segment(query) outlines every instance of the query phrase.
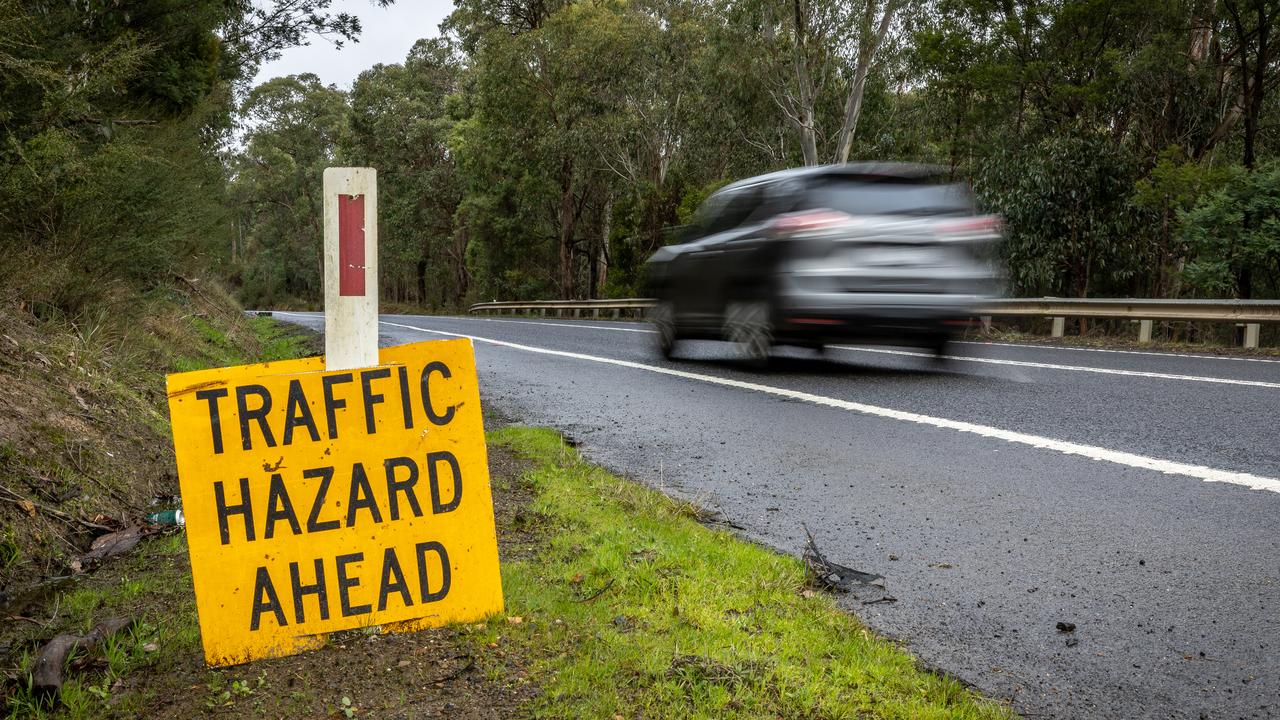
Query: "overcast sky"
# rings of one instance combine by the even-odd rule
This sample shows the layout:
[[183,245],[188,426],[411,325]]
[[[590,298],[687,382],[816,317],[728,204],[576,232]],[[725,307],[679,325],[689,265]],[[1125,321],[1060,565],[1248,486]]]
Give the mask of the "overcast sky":
[[329,11],[352,13],[360,18],[363,30],[358,43],[347,43],[340,51],[324,38],[312,38],[311,45],[287,50],[280,59],[264,65],[254,81],[255,86],[274,77],[309,72],[318,75],[323,82],[348,88],[360,72],[378,63],[389,64],[402,62],[417,39],[438,36],[439,24],[453,8],[452,0],[398,0],[388,8],[379,8],[370,0],[334,0]]

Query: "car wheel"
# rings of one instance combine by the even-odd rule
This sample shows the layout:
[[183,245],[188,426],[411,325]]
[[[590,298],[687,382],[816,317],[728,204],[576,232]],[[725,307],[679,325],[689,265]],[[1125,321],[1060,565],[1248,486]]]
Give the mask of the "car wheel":
[[725,330],[726,339],[736,346],[739,356],[754,366],[761,367],[768,363],[773,343],[773,331],[769,303],[761,301],[730,303],[726,309]]
[[678,338],[676,330],[674,307],[670,301],[660,301],[651,308],[649,314],[649,319],[656,333],[657,345],[659,350],[665,358],[671,358]]
[[933,356],[935,361],[945,363],[947,358],[950,347],[950,339],[944,336],[934,340],[930,345],[929,349]]

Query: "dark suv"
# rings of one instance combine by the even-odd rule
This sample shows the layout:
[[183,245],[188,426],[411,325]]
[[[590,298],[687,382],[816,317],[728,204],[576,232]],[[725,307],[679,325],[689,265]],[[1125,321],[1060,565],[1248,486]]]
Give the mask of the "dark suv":
[[978,303],[995,293],[998,276],[994,253],[1001,234],[999,218],[976,214],[973,198],[964,185],[946,182],[941,168],[920,165],[859,163],[793,169],[739,181],[716,192],[697,211],[693,223],[680,229],[682,243],[661,248],[647,263],[650,292],[658,300],[651,313],[663,354],[668,356],[681,338],[724,339],[736,343],[743,357],[763,363],[775,343],[818,347],[837,342],[870,342],[922,346],[942,355],[950,338],[970,322]]

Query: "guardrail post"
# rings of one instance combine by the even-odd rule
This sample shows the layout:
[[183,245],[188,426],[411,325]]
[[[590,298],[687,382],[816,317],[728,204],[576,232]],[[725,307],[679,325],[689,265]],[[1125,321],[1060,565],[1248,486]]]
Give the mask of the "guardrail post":
[[1144,319],[1145,320],[1140,320],[1139,337],[1139,343],[1149,343],[1152,341],[1153,321]]
[[1259,347],[1260,323],[1249,323],[1245,325],[1244,342],[1243,347],[1249,349],[1255,349]]
[[1065,317],[1058,316],[1056,317],[1052,317],[1052,327],[1051,336],[1055,338],[1060,338],[1065,336]]

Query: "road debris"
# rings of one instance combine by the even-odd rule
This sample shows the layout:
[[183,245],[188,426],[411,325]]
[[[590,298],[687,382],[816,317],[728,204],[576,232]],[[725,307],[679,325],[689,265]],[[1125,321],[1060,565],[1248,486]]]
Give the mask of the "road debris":
[[1076,624],[1071,622],[1058,621],[1055,626],[1059,633],[1073,633],[1076,629]]
[[37,693],[46,698],[54,698],[59,694],[64,682],[63,672],[68,656],[77,651],[91,651],[106,639],[132,625],[132,620],[121,618],[109,618],[97,624],[85,635],[60,634],[56,636],[41,649],[33,663],[32,686]]
[[83,572],[111,557],[127,552],[135,547],[142,538],[149,534],[143,526],[132,525],[121,530],[100,536],[93,541],[88,552],[72,560],[70,564],[72,570],[77,573]]
[[147,522],[155,525],[185,527],[185,517],[181,509],[173,509],[149,514],[146,517]]
[[810,584],[838,592],[850,592],[855,584],[873,586],[885,589],[884,576],[860,571],[830,561],[820,552],[812,535],[806,526],[802,525],[807,537],[807,543],[802,555]]

